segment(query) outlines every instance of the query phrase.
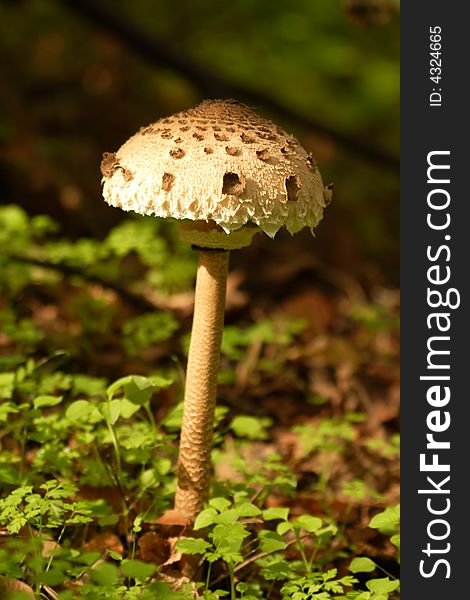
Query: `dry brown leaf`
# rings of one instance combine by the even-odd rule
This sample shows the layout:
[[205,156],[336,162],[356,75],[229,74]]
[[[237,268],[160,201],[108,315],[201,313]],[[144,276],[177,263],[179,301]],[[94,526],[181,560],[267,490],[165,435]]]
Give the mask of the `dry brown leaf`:
[[170,547],[166,539],[157,533],[152,531],[143,534],[138,540],[139,554],[139,558],[144,561],[153,563],[159,565],[163,564],[168,560],[170,553]]
[[102,553],[109,549],[122,555],[124,552],[124,547],[119,537],[113,531],[104,531],[95,535],[84,544],[84,549],[88,552],[94,551]]
[[33,600],[35,599],[35,595],[33,589],[28,585],[21,581],[16,579],[11,579],[0,575],[0,597],[4,600],[8,600],[12,593],[17,592],[22,592]]
[[154,522],[159,525],[172,526],[179,526],[186,527],[190,525],[191,521],[186,515],[179,511],[175,509],[169,509],[164,512],[163,515]]

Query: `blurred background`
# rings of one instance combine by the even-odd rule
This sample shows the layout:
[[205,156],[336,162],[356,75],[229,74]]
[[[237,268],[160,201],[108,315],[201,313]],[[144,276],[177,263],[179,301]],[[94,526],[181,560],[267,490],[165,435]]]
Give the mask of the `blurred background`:
[[281,233],[273,244],[266,236],[256,235],[253,247],[234,256],[234,265],[274,265],[282,255],[284,264],[305,261],[305,253],[334,269],[334,273],[356,279],[367,289],[375,285],[396,286],[398,282],[399,25],[398,0],[239,0],[233,1],[195,0],[125,2],[121,0],[4,0],[0,2],[0,203],[21,205],[30,215],[47,213],[61,224],[61,231],[72,239],[84,236],[101,239],[127,215],[104,204],[101,197],[99,165],[103,151],[114,151],[142,125],[193,105],[205,98],[237,98],[297,136],[318,161],[325,183],[335,182],[335,197],[317,231],[315,241],[305,232],[293,238]]

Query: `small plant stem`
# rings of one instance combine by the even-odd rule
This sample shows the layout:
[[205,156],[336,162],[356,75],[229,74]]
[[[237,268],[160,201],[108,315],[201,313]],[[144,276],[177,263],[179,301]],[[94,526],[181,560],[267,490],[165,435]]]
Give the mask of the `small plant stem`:
[[[279,550],[273,550],[269,552],[257,552],[253,554],[242,562],[237,564],[234,568],[234,573],[242,570],[254,562],[258,560],[266,557],[278,551]],[[227,575],[223,574],[216,578],[213,582],[213,584],[216,584],[225,579],[226,579]],[[297,540],[295,539],[287,542],[287,547],[297,544]],[[310,538],[310,533],[300,537],[301,541],[304,538]]]
[[132,545],[131,552],[131,560],[134,560],[135,556],[136,548],[136,542],[137,538],[135,533],[133,533]]
[[309,572],[311,572],[314,561],[318,551],[318,547],[316,547],[312,552],[309,562]]
[[144,408],[150,422],[152,430],[152,435],[153,439],[155,439],[157,431],[157,427],[154,416],[149,403],[145,403],[147,404],[144,404]]
[[119,479],[122,471],[122,467],[121,458],[118,441],[115,433],[114,429],[111,424],[106,420],[107,427],[111,436],[113,447],[115,452],[117,471]]
[[375,562],[376,567],[386,575],[391,578],[391,579],[396,580],[397,578],[385,569],[376,563]]
[[211,572],[212,563],[209,563],[208,570],[207,568],[207,573],[205,585],[205,595],[206,597],[209,591],[209,588]]
[[[56,541],[57,545],[60,545],[60,543],[65,532],[67,526],[64,522],[64,524],[62,527],[58,537]],[[45,571],[47,573],[51,567],[54,556],[54,551],[52,551],[47,564]],[[71,516],[73,516],[73,512]]]
[[230,581],[230,588],[231,600],[236,600],[235,580],[234,575],[234,567],[232,562],[228,562],[228,566]]
[[296,540],[297,544],[296,544],[299,551],[301,555],[303,563],[308,574],[311,572],[311,565],[308,560],[303,547],[302,543],[302,539],[299,531],[298,530],[294,530]]
[[107,419],[106,421],[107,426],[110,433],[116,459],[116,468],[117,472],[114,474],[121,494],[122,510],[122,514],[124,522],[124,529],[127,541],[129,536],[129,525],[128,521],[129,509],[127,500],[121,479],[122,469],[122,463],[119,445],[113,426]]
[[174,508],[194,520],[203,507],[208,495],[211,471],[211,459],[213,428],[217,387],[217,377],[223,328],[227,277],[229,257],[229,251],[207,250],[201,249],[199,253],[193,322],[187,369],[182,427],[181,431],[177,489]]
[[[40,564],[39,558],[39,554],[37,548],[36,540],[30,523],[28,521],[27,525],[29,533],[30,538],[32,542],[33,550],[36,561],[36,565]],[[40,593],[40,585],[41,585],[39,581],[40,577],[39,576],[40,572],[38,568],[36,568],[36,575],[38,576],[38,580],[35,585],[35,591],[37,595]]]
[[334,461],[335,455],[331,453],[327,453],[329,454],[326,467],[321,471],[320,479],[317,485],[317,490],[322,493],[322,497],[325,493],[331,476],[332,468]]
[[23,482],[24,473],[25,467],[26,453],[27,433],[29,422],[29,416],[25,415],[25,421],[23,426],[21,429],[20,440],[19,438],[20,446],[20,458],[19,477],[19,481]]

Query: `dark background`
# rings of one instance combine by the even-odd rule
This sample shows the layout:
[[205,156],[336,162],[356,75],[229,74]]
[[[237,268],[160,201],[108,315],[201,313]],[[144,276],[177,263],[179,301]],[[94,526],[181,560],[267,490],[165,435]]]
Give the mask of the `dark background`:
[[399,24],[398,2],[391,0],[296,0],[292,2],[239,0],[235,2],[180,0],[176,2],[142,0],[138,2],[75,0],[0,1],[0,203],[18,203],[31,214],[48,213],[61,223],[63,232],[73,238],[83,236],[102,237],[125,215],[105,205],[101,198],[99,165],[103,151],[114,151],[142,125],[195,104],[205,97],[232,97],[245,102],[295,134],[318,161],[325,183],[335,182],[334,202],[328,209],[314,241],[306,231],[292,239],[282,232],[274,245],[266,236],[256,236],[254,247],[232,259],[242,263],[263,256],[263,260],[277,260],[280,252],[294,262],[304,250],[365,285],[398,285]]

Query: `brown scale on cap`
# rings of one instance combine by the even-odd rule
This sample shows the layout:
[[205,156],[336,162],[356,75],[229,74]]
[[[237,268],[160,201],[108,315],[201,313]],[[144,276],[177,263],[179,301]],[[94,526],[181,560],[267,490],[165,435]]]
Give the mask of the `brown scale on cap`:
[[259,132],[257,132],[258,137],[264,140],[269,140],[274,141],[277,139],[276,135],[275,135],[272,133],[261,131]]
[[224,142],[229,141],[229,137],[226,135],[222,133],[214,132],[214,138],[218,141]]
[[162,188],[165,192],[169,192],[171,190],[174,180],[175,182],[175,176],[172,174],[164,172],[162,179]]
[[301,188],[301,184],[299,179],[297,175],[292,175],[286,178],[285,184],[287,195],[287,201],[297,201],[299,193]]
[[180,159],[184,157],[185,155],[185,151],[181,148],[177,148],[175,149],[171,149],[169,153],[172,158],[176,159]]
[[311,170],[316,171],[317,169],[317,164],[314,158],[312,153],[309,153],[307,157],[307,165]]
[[244,191],[245,187],[245,183],[238,174],[232,172],[228,172],[224,174],[222,192],[223,194],[234,195],[238,196]]
[[250,144],[255,142],[256,140],[255,136],[251,134],[243,133],[240,136],[242,142]]
[[232,156],[237,156],[241,155],[241,149],[237,147],[233,147],[227,146],[225,149],[227,153],[228,154]]
[[256,153],[257,158],[263,161],[268,161],[272,156],[271,152],[266,148],[265,148],[261,150],[257,150]]
[[139,132],[143,135],[150,134],[158,132],[158,129],[155,129],[151,126],[147,126],[149,127],[144,127],[139,130]]
[[124,168],[119,162],[115,153],[103,152],[102,159],[100,167],[103,177],[107,178],[111,178],[117,170],[121,170],[121,171],[126,182],[131,181],[133,177],[132,172],[128,169]]

